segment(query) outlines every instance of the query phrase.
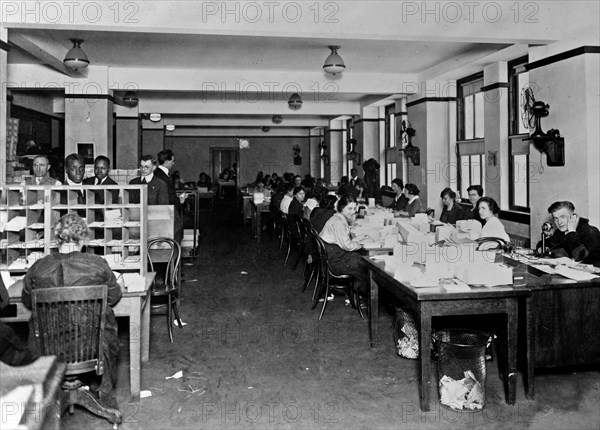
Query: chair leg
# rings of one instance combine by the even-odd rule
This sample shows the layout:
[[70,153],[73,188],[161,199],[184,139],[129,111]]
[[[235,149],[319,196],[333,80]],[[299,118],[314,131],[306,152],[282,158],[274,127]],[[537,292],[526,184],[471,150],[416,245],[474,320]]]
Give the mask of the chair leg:
[[321,320],[324,313],[324,311],[328,301],[329,290],[329,286],[327,285],[326,284],[325,290],[325,294],[323,298],[323,306],[320,313],[319,320],[319,321]]
[[298,264],[302,258],[303,254],[302,249],[299,249],[298,254],[298,256],[294,264],[292,269],[295,270],[298,265]]
[[284,262],[284,266],[286,266],[287,262],[288,261],[291,250],[291,237],[289,237],[288,240],[288,245],[287,254]]
[[172,324],[172,299],[170,294],[168,295],[167,314],[167,319],[168,331],[171,344],[172,342],[173,344]]
[[364,319],[364,316],[363,311],[361,305],[361,300],[359,292],[354,289],[354,286],[352,286],[352,290],[355,295],[355,301],[357,305],[358,311],[362,319]]
[[304,293],[310,284],[315,273],[315,269],[313,265],[312,267],[312,263],[307,266],[310,267],[310,272],[305,276],[305,280],[302,291]]
[[316,305],[317,302],[316,297],[320,281],[321,281],[321,273],[319,269],[317,269],[316,280],[315,285],[311,299],[313,302],[313,310]]
[[280,239],[280,244],[279,248],[280,252],[283,246],[285,233],[284,225],[282,224],[281,224]]

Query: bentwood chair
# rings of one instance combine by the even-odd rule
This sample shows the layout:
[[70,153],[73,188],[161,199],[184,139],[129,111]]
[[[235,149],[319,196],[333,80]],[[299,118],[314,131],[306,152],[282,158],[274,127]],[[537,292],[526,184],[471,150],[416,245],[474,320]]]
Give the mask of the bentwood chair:
[[58,400],[57,418],[58,420],[66,408],[73,414],[75,404],[85,407],[91,412],[108,420],[114,427],[122,421],[118,406],[112,407],[103,404],[88,390],[83,388],[83,383],[75,377],[84,373],[94,372],[98,375],[103,375],[105,368],[102,346],[104,339],[104,334],[107,303],[107,285],[97,285],[95,286],[79,286],[36,289],[32,290],[32,317],[34,341],[39,355],[56,355],[58,361],[66,363],[65,379],[62,385],[63,390]]
[[156,271],[164,266],[164,270],[159,270],[151,292],[151,314],[167,314],[167,324],[170,341],[173,343],[173,338],[172,327],[174,314],[179,328],[183,327],[179,314],[179,303],[181,295],[181,281],[180,276],[181,254],[181,247],[175,240],[165,237],[151,238],[148,242],[148,253],[149,267],[152,272]]
[[320,278],[321,282],[317,282],[315,286],[315,291],[313,294],[313,303],[312,310],[318,305],[319,299],[323,299],[323,305],[320,313],[319,320],[321,320],[328,302],[327,299],[331,291],[343,292],[349,299],[352,306],[357,309],[361,317],[364,318],[360,302],[360,296],[355,287],[355,276],[347,274],[336,274],[332,272],[329,265],[327,251],[325,243],[321,237],[316,234],[315,238],[317,245],[317,252],[319,264]]

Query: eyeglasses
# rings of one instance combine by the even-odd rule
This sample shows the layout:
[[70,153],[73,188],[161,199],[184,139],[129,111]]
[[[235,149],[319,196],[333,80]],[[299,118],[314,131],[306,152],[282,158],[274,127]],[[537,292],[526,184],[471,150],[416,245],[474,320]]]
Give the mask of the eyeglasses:
[[142,169],[148,169],[152,168],[152,165],[139,165],[139,168]]

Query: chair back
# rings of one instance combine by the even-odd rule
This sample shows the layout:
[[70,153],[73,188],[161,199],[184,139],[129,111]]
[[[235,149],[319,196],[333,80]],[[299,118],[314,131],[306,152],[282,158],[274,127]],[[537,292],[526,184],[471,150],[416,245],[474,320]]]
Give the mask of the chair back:
[[[165,276],[164,281],[167,289],[172,289],[179,288],[179,270],[181,262],[181,246],[174,239],[166,237],[156,237],[148,240],[148,252],[147,252],[150,269],[153,273],[155,271],[154,266],[160,259],[160,263],[166,263]],[[160,258],[152,257],[153,251],[160,255]]]
[[106,318],[107,300],[107,285],[95,285],[93,286],[78,286],[37,289],[32,290],[32,319],[35,342],[40,355],[53,355],[57,356],[58,361],[66,363],[66,374],[71,375],[88,372],[95,370],[98,375],[104,374],[104,364],[102,350]]

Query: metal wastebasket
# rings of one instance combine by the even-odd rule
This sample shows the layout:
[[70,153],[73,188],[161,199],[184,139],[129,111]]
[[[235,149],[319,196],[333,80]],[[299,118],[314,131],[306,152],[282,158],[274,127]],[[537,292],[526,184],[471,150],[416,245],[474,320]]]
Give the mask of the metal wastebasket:
[[491,340],[491,335],[479,331],[464,329],[445,329],[434,333],[433,338],[438,364],[438,387],[441,404],[457,410],[475,410],[482,409],[485,404],[485,391],[486,369],[485,351],[487,345]]

